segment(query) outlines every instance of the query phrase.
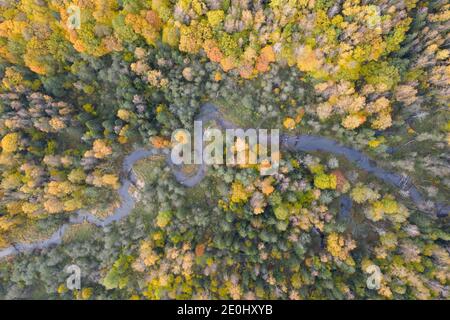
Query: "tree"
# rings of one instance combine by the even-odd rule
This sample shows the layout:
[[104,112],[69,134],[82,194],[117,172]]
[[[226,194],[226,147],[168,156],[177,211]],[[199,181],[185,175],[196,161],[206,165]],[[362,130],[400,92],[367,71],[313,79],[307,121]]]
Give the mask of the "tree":
[[3,137],[1,141],[1,145],[3,152],[8,153],[12,153],[16,151],[18,149],[19,145],[19,137],[20,139],[19,133],[15,132],[13,133],[9,133],[4,136]]

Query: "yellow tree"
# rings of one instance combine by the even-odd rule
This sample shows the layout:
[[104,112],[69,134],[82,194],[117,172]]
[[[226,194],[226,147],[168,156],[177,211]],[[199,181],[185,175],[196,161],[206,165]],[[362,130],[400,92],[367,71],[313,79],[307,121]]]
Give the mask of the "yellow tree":
[[9,133],[4,136],[1,141],[1,145],[2,149],[5,153],[12,153],[16,151],[18,149],[20,136],[19,137],[19,133],[15,132],[13,133]]

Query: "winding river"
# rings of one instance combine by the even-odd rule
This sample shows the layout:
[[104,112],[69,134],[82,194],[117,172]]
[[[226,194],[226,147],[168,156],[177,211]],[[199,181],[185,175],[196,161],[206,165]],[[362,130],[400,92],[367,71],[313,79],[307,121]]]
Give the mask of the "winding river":
[[[60,244],[65,233],[70,225],[86,221],[100,227],[104,227],[129,215],[134,207],[135,202],[129,191],[130,186],[138,181],[132,169],[133,165],[139,160],[154,155],[166,155],[167,163],[172,169],[175,179],[186,187],[193,187],[203,179],[208,168],[203,163],[193,176],[187,176],[170,162],[169,149],[137,149],[124,158],[122,166],[123,176],[118,193],[120,200],[120,206],[114,210],[113,214],[104,219],[99,218],[85,210],[79,210],[70,217],[68,222],[63,225],[48,239],[30,243],[21,243],[15,244],[0,251],[0,258],[19,253],[47,248],[51,246]],[[373,175],[406,194],[419,209],[428,213],[441,217],[447,216],[450,209],[449,205],[436,204],[433,209],[426,211],[425,199],[407,176],[391,173],[376,165],[374,161],[359,151],[342,145],[332,139],[311,135],[301,135],[297,136],[281,135],[281,148],[295,152],[308,152],[321,151],[344,157],[361,169]],[[210,103],[206,103],[201,108],[197,121],[208,121],[213,120],[224,129],[236,128],[233,124],[225,120],[215,106]],[[341,213],[349,216],[352,205],[351,199],[346,195],[341,201]]]

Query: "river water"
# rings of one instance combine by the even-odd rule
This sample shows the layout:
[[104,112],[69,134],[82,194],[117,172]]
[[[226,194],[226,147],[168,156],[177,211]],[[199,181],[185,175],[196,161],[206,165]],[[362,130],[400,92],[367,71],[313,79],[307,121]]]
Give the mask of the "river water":
[[[203,180],[207,170],[205,164],[201,164],[194,175],[186,175],[170,162],[169,150],[150,148],[136,150],[124,158],[122,166],[123,177],[118,192],[120,200],[120,206],[114,210],[113,214],[104,219],[99,218],[85,210],[79,210],[70,217],[68,223],[63,225],[48,239],[27,244],[22,242],[0,250],[0,258],[19,253],[47,248],[61,243],[64,235],[70,225],[86,221],[100,227],[105,227],[112,223],[120,220],[129,215],[134,207],[135,202],[129,191],[130,186],[136,183],[137,179],[131,167],[138,161],[153,155],[166,155],[167,163],[172,169],[175,179],[186,187],[193,187]],[[321,151],[344,157],[360,168],[399,190],[404,191],[416,206],[424,211],[426,200],[407,176],[392,173],[378,166],[374,161],[358,150],[344,146],[331,139],[319,136],[309,135],[301,135],[297,136],[281,135],[281,147],[294,152],[308,152]],[[201,107],[200,113],[196,120],[205,122],[213,120],[224,129],[236,128],[234,124],[225,120],[213,104],[207,103]],[[429,213],[441,217],[447,216],[450,209],[449,205],[435,204],[433,209]],[[351,199],[345,195],[340,209],[346,211],[341,213],[348,216],[352,207]]]

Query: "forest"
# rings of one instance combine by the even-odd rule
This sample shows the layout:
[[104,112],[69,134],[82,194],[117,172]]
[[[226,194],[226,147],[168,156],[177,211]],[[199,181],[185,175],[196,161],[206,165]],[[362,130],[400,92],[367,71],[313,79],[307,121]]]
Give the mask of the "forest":
[[[0,299],[153,299],[219,299],[408,300],[449,299],[450,265],[450,3],[438,0],[5,0],[0,2]],[[265,176],[259,173],[266,163],[225,165],[173,165],[167,155],[173,145],[173,133],[180,129],[193,130],[195,119],[204,119],[202,127],[222,129],[227,122],[241,128],[279,129],[282,140],[277,173]],[[73,265],[82,270],[79,288],[69,286],[67,267]],[[245,142],[239,146],[251,152]]]

